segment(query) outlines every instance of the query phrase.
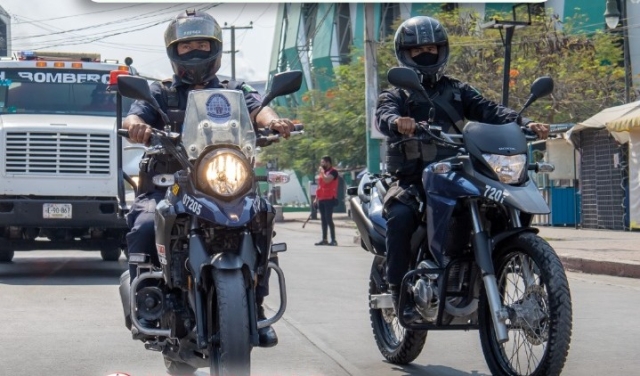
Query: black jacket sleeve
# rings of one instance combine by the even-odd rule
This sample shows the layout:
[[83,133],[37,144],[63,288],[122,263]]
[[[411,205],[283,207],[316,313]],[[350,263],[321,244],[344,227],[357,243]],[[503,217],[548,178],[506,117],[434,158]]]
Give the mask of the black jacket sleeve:
[[397,136],[397,129],[394,123],[396,119],[402,115],[403,101],[398,89],[391,89],[389,90],[383,90],[378,98],[375,114],[375,123],[379,131],[388,137],[392,137]]
[[479,92],[469,85],[465,83],[460,83],[459,86],[464,106],[464,112],[465,118],[475,121],[496,124],[504,124],[515,121],[520,125],[525,125],[532,121],[526,118],[518,118],[517,112],[511,109],[483,97]]

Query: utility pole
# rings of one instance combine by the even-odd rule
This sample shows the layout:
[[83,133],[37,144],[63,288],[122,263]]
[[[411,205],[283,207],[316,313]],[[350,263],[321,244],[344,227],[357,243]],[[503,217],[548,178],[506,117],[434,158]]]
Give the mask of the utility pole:
[[225,21],[223,30],[231,30],[231,51],[223,51],[223,53],[231,53],[231,64],[232,74],[231,79],[234,80],[236,79],[235,70],[235,54],[240,51],[235,49],[235,29],[252,29],[252,22],[249,23],[249,26],[234,26],[236,25],[227,26],[227,24]]
[[377,69],[377,59],[376,55],[377,45],[375,32],[374,13],[374,3],[364,3],[364,12],[365,16],[364,23],[365,82],[366,84],[365,94],[366,128],[367,166],[369,173],[380,173],[380,143],[378,139],[373,139],[371,135],[373,127],[374,113],[376,106],[378,90]]

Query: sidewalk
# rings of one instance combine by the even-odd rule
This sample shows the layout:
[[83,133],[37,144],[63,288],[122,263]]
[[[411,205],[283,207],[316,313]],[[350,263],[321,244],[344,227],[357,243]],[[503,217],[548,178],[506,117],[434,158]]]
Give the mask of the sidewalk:
[[[539,235],[546,239],[556,251],[567,270],[596,274],[635,278],[640,278],[640,232],[578,229],[571,227],[553,227],[541,226]],[[358,236],[355,224],[345,213],[336,213],[334,217],[334,222],[337,227],[353,229],[354,240]],[[310,215],[306,212],[288,212],[283,214],[285,222],[295,221],[304,222]],[[320,220],[309,220],[308,225],[320,225]]]

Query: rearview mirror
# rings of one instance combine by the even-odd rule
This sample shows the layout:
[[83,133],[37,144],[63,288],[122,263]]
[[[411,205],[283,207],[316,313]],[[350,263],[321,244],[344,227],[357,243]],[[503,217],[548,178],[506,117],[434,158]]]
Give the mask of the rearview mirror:
[[548,76],[543,76],[538,78],[533,82],[531,86],[530,93],[535,99],[550,95],[553,91],[554,87],[554,83],[552,78]]
[[265,96],[262,103],[262,106],[266,106],[273,98],[284,95],[293,93],[299,90],[301,86],[303,74],[300,70],[282,72],[275,75],[271,83],[269,92]]
[[153,103],[154,98],[152,96],[146,79],[140,77],[127,75],[119,75],[118,78],[118,91],[122,96],[134,99],[141,100],[151,103]]
[[424,91],[419,78],[416,72],[412,69],[404,67],[393,67],[388,71],[387,78],[392,85],[402,89],[405,89],[417,91]]
[[171,124],[167,115],[161,110],[159,105],[155,98],[151,94],[149,86],[146,79],[137,76],[121,75],[117,79],[117,86],[119,94],[125,97],[144,101],[151,105],[160,115],[165,125]]
[[522,108],[519,112],[518,116],[535,101],[539,98],[551,94],[554,88],[554,83],[552,78],[548,76],[543,76],[536,79],[532,84],[530,90],[530,94]]

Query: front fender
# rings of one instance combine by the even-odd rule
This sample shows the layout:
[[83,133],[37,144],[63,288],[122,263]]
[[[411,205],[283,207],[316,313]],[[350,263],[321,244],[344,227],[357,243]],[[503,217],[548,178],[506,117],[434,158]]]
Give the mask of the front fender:
[[211,266],[216,269],[227,270],[232,270],[241,269],[243,265],[243,261],[241,257],[235,254],[227,252],[223,252],[215,255],[212,259],[210,263]]
[[540,233],[537,228],[529,227],[521,227],[519,228],[511,229],[500,233],[496,235],[491,238],[492,249],[496,249],[500,244],[509,239],[521,233],[526,232],[530,232],[536,234]]

